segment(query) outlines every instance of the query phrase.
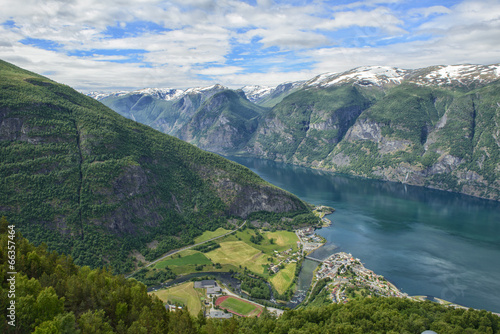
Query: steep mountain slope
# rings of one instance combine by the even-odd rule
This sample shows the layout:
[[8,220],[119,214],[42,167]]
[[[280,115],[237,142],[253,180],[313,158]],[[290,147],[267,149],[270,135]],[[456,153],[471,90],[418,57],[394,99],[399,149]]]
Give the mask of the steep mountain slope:
[[236,151],[246,144],[258,126],[258,118],[267,110],[254,104],[231,90],[226,90],[214,95],[199,108],[193,116],[176,134],[181,139],[194,144],[198,147],[214,152],[221,153],[228,153]]
[[[0,215],[5,215],[30,240],[37,243],[45,242],[52,248],[72,255],[78,263],[96,266],[111,264],[118,271],[130,270],[132,264],[127,257],[132,250],[161,253],[189,242],[202,231],[226,224],[228,218],[246,218],[253,213],[262,211],[291,215],[310,211],[304,203],[292,195],[267,183],[245,168],[213,154],[202,151],[189,144],[122,117],[100,103],[69,88],[0,60]],[[147,249],[145,244],[156,240],[156,249]]]
[[124,116],[150,126],[165,133],[173,135],[190,120],[201,105],[208,99],[215,94],[227,89],[227,88],[220,85],[200,88],[192,88],[187,90],[167,89],[145,89],[123,94],[123,92],[112,93],[108,95],[99,95],[93,94],[96,98],[107,106]]

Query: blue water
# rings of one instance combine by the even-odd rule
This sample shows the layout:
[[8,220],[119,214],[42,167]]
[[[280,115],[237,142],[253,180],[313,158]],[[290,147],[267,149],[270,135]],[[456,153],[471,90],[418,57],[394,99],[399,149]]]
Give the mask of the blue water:
[[329,241],[325,246],[314,253],[314,257],[325,258],[334,252],[347,251],[362,260],[366,267],[385,277],[409,295],[422,295],[433,296],[469,307],[500,312],[500,220],[500,203],[458,194],[388,182],[384,182],[351,177],[259,159],[230,157],[230,159],[248,167],[269,182],[293,193],[309,203],[334,207],[337,211],[327,217],[333,222],[332,226],[317,231]]

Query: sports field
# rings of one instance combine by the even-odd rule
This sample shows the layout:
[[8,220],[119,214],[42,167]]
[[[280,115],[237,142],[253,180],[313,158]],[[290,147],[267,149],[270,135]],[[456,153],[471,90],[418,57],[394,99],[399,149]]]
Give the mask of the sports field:
[[225,234],[231,231],[220,227],[214,231],[206,231],[200,236],[194,239],[195,244],[200,243]]
[[262,307],[245,300],[238,298],[230,296],[222,296],[217,299],[215,304],[221,308],[226,309],[230,312],[244,317],[259,316],[262,312]]
[[290,286],[293,282],[295,275],[296,263],[291,263],[286,265],[284,269],[280,270],[277,274],[270,279],[270,282],[278,292],[278,293],[283,294]]
[[168,289],[164,289],[150,293],[157,296],[165,303],[174,304],[176,303],[182,305],[187,306],[190,314],[195,316],[198,314],[202,307],[199,294],[194,288],[194,282],[188,282]]
[[264,274],[264,266],[268,264],[267,256],[257,249],[242,241],[227,241],[219,243],[221,247],[209,252],[205,254],[213,263],[230,264],[238,267],[240,266],[245,267],[254,272],[260,274]]

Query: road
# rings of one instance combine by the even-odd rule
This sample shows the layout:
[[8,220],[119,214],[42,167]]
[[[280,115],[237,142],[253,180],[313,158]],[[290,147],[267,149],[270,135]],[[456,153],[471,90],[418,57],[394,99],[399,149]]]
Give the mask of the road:
[[149,267],[166,258],[170,256],[191,248],[196,247],[205,243],[224,237],[230,234],[234,233],[240,229],[245,225],[247,221],[245,220],[241,225],[234,230],[230,231],[227,233],[210,239],[193,245],[188,246],[175,250],[169,252],[157,259],[149,263],[143,267],[135,271],[130,274],[124,277],[129,278],[136,274],[141,269]]

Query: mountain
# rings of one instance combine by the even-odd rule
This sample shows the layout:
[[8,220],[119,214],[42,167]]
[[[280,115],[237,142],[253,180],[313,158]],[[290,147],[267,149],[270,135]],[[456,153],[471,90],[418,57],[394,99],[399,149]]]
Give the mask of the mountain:
[[416,70],[405,70],[388,67],[363,67],[341,73],[325,74],[306,82],[302,89],[288,96],[263,117],[254,135],[244,150],[248,154],[286,162],[379,179],[460,192],[479,197],[500,200],[500,146],[498,125],[500,121],[499,65],[458,65],[454,66],[438,66]]
[[[266,182],[246,168],[212,153],[205,152],[185,142],[123,117],[96,101],[79,93],[68,87],[0,60],[0,216],[5,216],[31,241],[37,243],[46,242],[50,248],[73,256],[77,263],[95,266],[110,265],[117,271],[131,270],[133,264],[128,255],[135,250],[148,257],[153,257],[192,241],[194,237],[206,230],[228,225],[228,219],[241,221],[266,211],[277,220],[284,215],[289,216],[310,212],[309,208],[298,198]],[[184,97],[189,100],[192,95],[189,91]],[[205,95],[209,90],[200,90]]]
[[200,107],[192,117],[176,134],[181,139],[194,144],[198,147],[219,153],[225,153],[234,152],[242,148],[248,141],[258,126],[258,118],[267,110],[254,104],[235,92],[230,90],[226,90],[214,95]]
[[[498,132],[500,96],[499,89],[500,65],[470,65],[441,65],[418,69],[404,69],[386,66],[365,66],[338,73],[325,73],[303,82],[289,82],[276,87],[246,86],[240,90],[248,100],[261,108],[244,121],[251,125],[244,128],[228,125],[224,119],[200,121],[208,109],[220,116],[223,109],[233,115],[249,108],[248,101],[242,98],[228,104],[220,103],[217,93],[189,104],[182,100],[171,101],[168,106],[160,106],[158,100],[148,103],[142,109],[149,120],[136,119],[208,150],[224,154],[237,154],[254,156],[367,177],[453,191],[490,199],[500,200],[500,170],[496,167],[500,164]],[[113,109],[130,118],[136,109],[118,108],[104,100]],[[114,101],[123,101],[125,97],[119,96]],[[235,129],[242,132],[238,136]]]

